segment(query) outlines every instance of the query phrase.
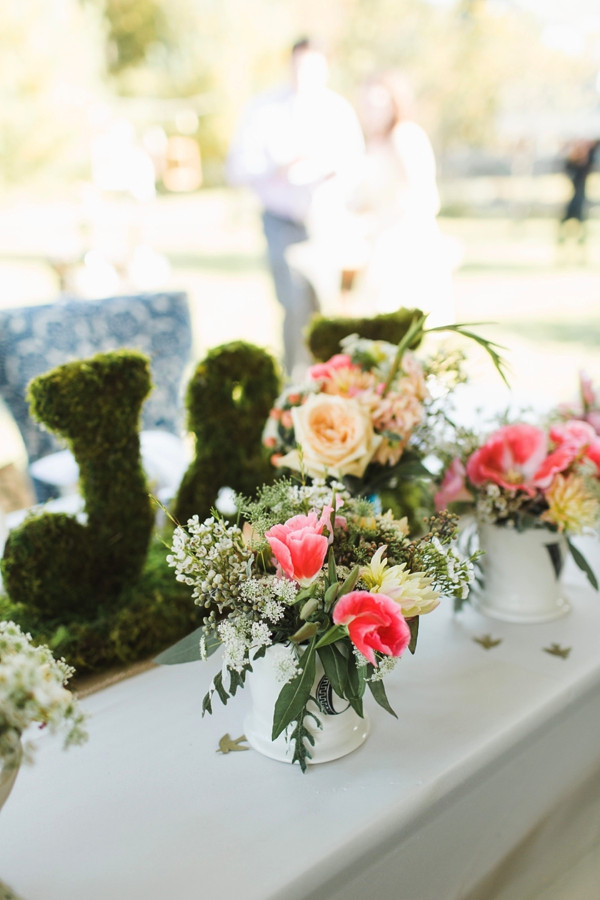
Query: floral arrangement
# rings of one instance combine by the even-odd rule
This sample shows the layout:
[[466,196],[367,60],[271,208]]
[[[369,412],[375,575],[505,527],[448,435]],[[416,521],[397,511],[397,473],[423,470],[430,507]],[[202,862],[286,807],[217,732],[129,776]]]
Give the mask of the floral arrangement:
[[[18,765],[21,753],[20,739],[24,731],[34,722],[54,733],[62,729],[66,731],[65,746],[82,743],[87,737],[84,727],[84,717],[74,696],[65,686],[74,673],[74,669],[61,660],[56,660],[47,646],[34,646],[29,634],[23,632],[18,625],[10,621],[0,621],[0,758],[7,767]],[[32,760],[32,747],[28,744],[24,745],[25,759]]]
[[196,516],[174,530],[171,553],[167,558],[178,579],[191,587],[193,601],[208,610],[201,639],[201,655],[204,659],[221,644],[224,651],[223,663],[203,701],[203,713],[211,713],[215,692],[224,704],[243,685],[254,660],[264,655],[271,644],[286,644],[294,649],[291,662],[280,669],[281,688],[274,712],[272,740],[283,734],[293,746],[293,759],[304,771],[314,738],[307,725],[308,708],[317,656],[335,692],[363,716],[363,696],[367,686],[377,702],[393,714],[382,682],[406,649],[415,650],[420,616],[434,611],[443,596],[466,596],[472,575],[472,560],[460,556],[455,547],[455,517],[443,512],[432,519],[427,534],[413,541],[408,537],[406,520],[395,520],[390,512],[381,515],[367,499],[352,497],[341,483],[327,484],[317,477],[311,486],[284,478],[260,489],[255,500],[234,496],[241,521],[233,525],[213,515],[202,523]]
[[[329,361],[311,366],[305,384],[288,386],[279,397],[272,409],[263,434],[263,443],[271,453],[271,461],[276,467],[304,472],[311,477],[321,478],[329,476],[343,481],[353,493],[373,493],[390,484],[395,476],[410,477],[430,474],[422,465],[425,425],[431,417],[437,392],[430,390],[434,366],[420,361],[414,353],[404,349],[399,362],[397,345],[364,339],[351,335],[342,341],[342,353],[334,355]],[[461,378],[459,357],[455,356],[444,368],[449,381],[458,382]]]
[[564,534],[576,563],[584,570],[596,588],[596,580],[579,552],[567,538],[596,527],[600,520],[600,438],[589,423],[574,419],[552,425],[547,429],[528,423],[507,424],[497,429],[479,446],[471,446],[470,451],[455,457],[445,471],[435,502],[437,508],[465,509],[465,505],[474,507],[478,519],[522,530],[541,527]]
[[504,382],[503,363],[494,343],[469,330],[470,326],[462,324],[425,328],[426,315],[414,319],[398,345],[349,335],[340,342],[342,352],[310,368],[305,383],[286,387],[273,407],[263,433],[263,443],[270,453],[273,465],[284,470],[301,471],[312,477],[331,477],[341,480],[352,493],[368,496],[397,486],[400,480],[431,479],[431,473],[425,464],[427,457],[436,452],[436,426],[445,422],[448,395],[456,385],[466,380],[462,367],[464,356],[460,351],[440,351],[425,361],[420,360],[409,348],[429,333],[443,331],[454,332],[478,343],[488,354]]

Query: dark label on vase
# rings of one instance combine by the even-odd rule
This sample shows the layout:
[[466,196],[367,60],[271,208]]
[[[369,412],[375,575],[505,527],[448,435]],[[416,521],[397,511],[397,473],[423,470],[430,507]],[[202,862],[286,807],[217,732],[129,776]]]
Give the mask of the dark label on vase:
[[549,554],[557,580],[560,576],[562,571],[564,560],[560,543],[557,542],[553,543],[547,543],[545,546]]
[[344,709],[336,710],[334,704],[334,699],[336,696],[329,680],[325,674],[317,684],[316,693],[316,699],[323,713],[327,715],[337,715],[343,712],[348,708],[349,704]]

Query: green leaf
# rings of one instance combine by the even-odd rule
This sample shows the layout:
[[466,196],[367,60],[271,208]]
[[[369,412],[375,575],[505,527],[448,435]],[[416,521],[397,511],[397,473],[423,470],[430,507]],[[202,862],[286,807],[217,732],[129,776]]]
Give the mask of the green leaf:
[[479,323],[459,323],[452,325],[446,325],[429,328],[424,329],[425,333],[431,333],[439,331],[448,331],[453,332],[476,342],[488,353],[495,368],[507,387],[511,387],[510,386],[504,371],[506,363],[497,351],[506,349],[507,348],[487,339],[467,329],[474,325],[487,325],[496,323],[477,322]]
[[348,690],[348,666],[347,659],[340,653],[335,644],[330,644],[320,648],[318,652],[325,674],[329,680],[334,691],[339,697],[346,697]]
[[213,691],[209,690],[203,699],[202,706],[202,717],[205,713],[212,714],[212,701],[211,703],[212,692]]
[[185,663],[195,661],[202,659],[200,652],[200,640],[203,634],[205,635],[206,657],[210,656],[217,650],[221,643],[214,631],[205,632],[204,626],[201,626],[169,648],[159,654],[154,658],[154,662],[161,665],[167,665]]
[[292,680],[284,685],[276,701],[273,721],[272,740],[276,739],[287,727],[291,722],[296,721],[303,715],[303,711],[309,699],[315,676],[316,661],[315,656],[315,644],[314,639],[300,660],[300,670]]
[[377,703],[384,709],[396,718],[399,718],[391,706],[387,697],[384,685],[382,681],[374,681],[368,680],[367,683],[372,695]]
[[408,646],[409,651],[414,654],[416,649],[418,637],[419,626],[420,620],[420,616],[415,616],[405,620],[410,628],[411,637],[410,642]]
[[221,671],[216,674],[213,680],[213,685],[214,689],[218,694],[221,701],[225,706],[230,696],[223,684],[223,676]]
[[587,561],[583,555],[573,543],[568,538],[567,540],[568,547],[576,564],[586,575],[591,585],[597,590],[599,586],[595,574]]
[[244,668],[241,673],[234,669],[229,669],[230,679],[230,683],[229,692],[230,696],[234,696],[239,688],[243,688],[245,683],[246,675],[249,670],[248,668]]
[[322,636],[316,645],[316,648],[319,649],[327,645],[335,642],[347,636],[347,631],[346,626],[338,625],[334,625]]
[[[357,665],[355,656],[352,654],[347,661],[348,671],[348,691],[347,698],[356,710],[353,700],[358,700],[363,697],[365,691],[367,670],[366,665],[362,666]],[[362,711],[358,714],[362,715]]]

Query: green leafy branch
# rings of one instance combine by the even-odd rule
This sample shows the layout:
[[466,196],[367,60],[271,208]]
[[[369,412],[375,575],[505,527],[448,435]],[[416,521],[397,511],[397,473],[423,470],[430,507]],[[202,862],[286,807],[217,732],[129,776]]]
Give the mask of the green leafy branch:
[[470,330],[474,326],[479,326],[494,323],[459,323],[425,328],[426,314],[422,314],[413,319],[409,327],[401,340],[398,344],[396,354],[384,385],[383,396],[387,394],[392,385],[400,367],[405,351],[416,341],[420,341],[425,334],[446,331],[453,332],[476,342],[488,353],[495,368],[505,384],[509,386],[505,371],[505,362],[498,351],[507,349],[506,348]]

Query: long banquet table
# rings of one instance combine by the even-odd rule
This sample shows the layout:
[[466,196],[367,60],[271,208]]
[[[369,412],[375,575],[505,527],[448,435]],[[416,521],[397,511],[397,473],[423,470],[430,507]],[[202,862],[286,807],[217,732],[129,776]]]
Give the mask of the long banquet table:
[[[35,765],[21,768],[15,787],[0,815],[0,878],[23,900],[143,900],[242,897],[246,900],[353,900],[370,895],[412,900],[562,898],[588,900],[599,895],[597,864],[600,852],[600,595],[580,585],[569,588],[573,611],[565,618],[543,625],[510,625],[487,619],[468,606],[455,616],[448,604],[423,620],[416,656],[403,658],[388,682],[388,693],[399,720],[369,704],[372,729],[366,744],[342,760],[311,767],[307,773],[252,752],[217,752],[221,735],[241,736],[248,695],[243,692],[202,720],[201,699],[218,661],[157,667],[91,695],[81,701],[89,716],[89,743],[64,753],[59,739],[39,733]],[[500,642],[487,649],[474,639],[487,635]],[[555,644],[571,650],[561,656],[545,652]],[[575,882],[582,877],[592,880],[595,891]]]

